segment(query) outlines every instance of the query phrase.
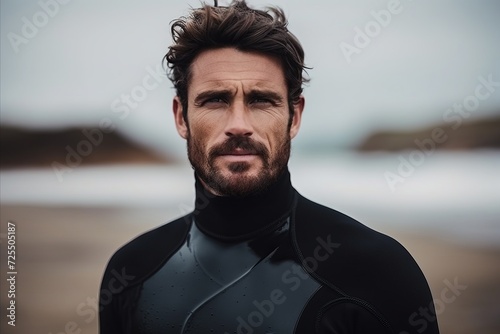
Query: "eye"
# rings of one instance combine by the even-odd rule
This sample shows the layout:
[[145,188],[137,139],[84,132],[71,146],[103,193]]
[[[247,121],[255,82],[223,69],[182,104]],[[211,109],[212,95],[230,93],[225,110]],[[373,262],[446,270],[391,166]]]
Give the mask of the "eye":
[[274,92],[270,91],[258,92],[260,91],[256,91],[250,93],[248,97],[248,104],[257,108],[265,108],[276,107],[281,106],[282,99],[280,95]]
[[218,107],[222,105],[226,105],[227,103],[227,101],[223,98],[213,97],[215,98],[209,98],[203,101],[202,105],[206,107]]
[[211,98],[209,99],[208,99],[204,102],[207,103],[211,102],[220,103],[225,101],[221,98]]
[[262,106],[273,106],[275,105],[274,101],[271,100],[266,98],[256,98],[251,101],[252,106],[253,105]]

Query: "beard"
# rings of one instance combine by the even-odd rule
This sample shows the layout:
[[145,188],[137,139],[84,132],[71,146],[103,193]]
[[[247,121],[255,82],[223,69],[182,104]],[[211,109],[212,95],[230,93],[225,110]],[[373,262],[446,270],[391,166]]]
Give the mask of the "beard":
[[[188,154],[189,161],[200,180],[216,194],[222,196],[244,197],[249,196],[256,195],[265,190],[271,185],[276,182],[279,177],[286,168],[290,156],[291,144],[291,139],[289,133],[285,132],[278,143],[276,151],[272,154],[262,143],[258,142],[247,136],[234,136],[230,137],[222,143],[214,146],[207,151],[206,146],[203,141],[195,138],[189,133],[187,138]],[[256,154],[261,161],[261,166],[253,176],[249,172],[252,166],[249,162],[244,161],[228,163],[227,167],[217,166],[216,159],[222,155],[230,153],[238,148]],[[226,173],[222,170],[224,168],[228,170]]]

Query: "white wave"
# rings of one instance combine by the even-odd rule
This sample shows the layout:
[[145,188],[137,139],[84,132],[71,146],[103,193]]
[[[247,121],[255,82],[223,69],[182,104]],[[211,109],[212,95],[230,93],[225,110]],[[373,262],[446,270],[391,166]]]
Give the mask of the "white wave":
[[[481,151],[472,153],[436,153],[427,157],[411,174],[391,189],[383,175],[388,171],[396,174],[402,157],[407,159],[410,152],[398,154],[360,154],[332,153],[331,157],[319,156],[294,156],[290,164],[293,185],[304,196],[352,216],[369,226],[376,228],[391,226],[415,230],[435,231],[442,236],[476,242],[500,243],[500,153],[495,151]],[[31,169],[5,170],[0,172],[1,204],[60,206],[164,208],[187,211],[193,207],[194,189],[193,172],[188,164],[176,165],[126,165],[91,167],[79,167],[63,175],[61,183],[53,169]]]

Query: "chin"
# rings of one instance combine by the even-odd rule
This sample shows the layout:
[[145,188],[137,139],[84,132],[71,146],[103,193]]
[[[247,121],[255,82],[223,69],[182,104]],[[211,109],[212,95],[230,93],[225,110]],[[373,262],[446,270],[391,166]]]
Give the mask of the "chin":
[[224,168],[216,174],[220,175],[213,180],[218,184],[212,184],[219,194],[234,196],[245,196],[253,194],[259,191],[266,182],[265,174],[261,167],[256,166],[252,166],[246,163],[240,163],[238,162]]
[[227,172],[230,174],[259,174],[255,171],[258,167],[251,164],[247,162],[231,162],[233,163],[229,163],[226,167]]

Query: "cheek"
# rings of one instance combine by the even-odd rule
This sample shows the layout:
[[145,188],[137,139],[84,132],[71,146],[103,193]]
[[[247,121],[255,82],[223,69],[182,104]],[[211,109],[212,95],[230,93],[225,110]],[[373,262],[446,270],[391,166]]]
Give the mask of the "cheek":
[[267,114],[264,113],[260,114],[256,114],[253,119],[254,129],[264,138],[281,138],[288,131],[288,127],[289,119],[288,114],[284,115],[281,113],[277,113]]
[[204,149],[210,146],[213,141],[213,136],[214,131],[213,127],[206,123],[198,122],[190,123],[189,129],[189,133],[190,139],[200,147]]
[[267,139],[267,145],[271,153],[274,154],[279,151],[280,151],[283,145],[289,138],[288,126],[281,124],[268,128],[266,137]]
[[217,140],[217,137],[224,133],[224,125],[226,122],[225,114],[221,112],[200,112],[195,115],[189,118],[189,122],[192,134],[198,138],[202,138],[208,142],[212,141]]

